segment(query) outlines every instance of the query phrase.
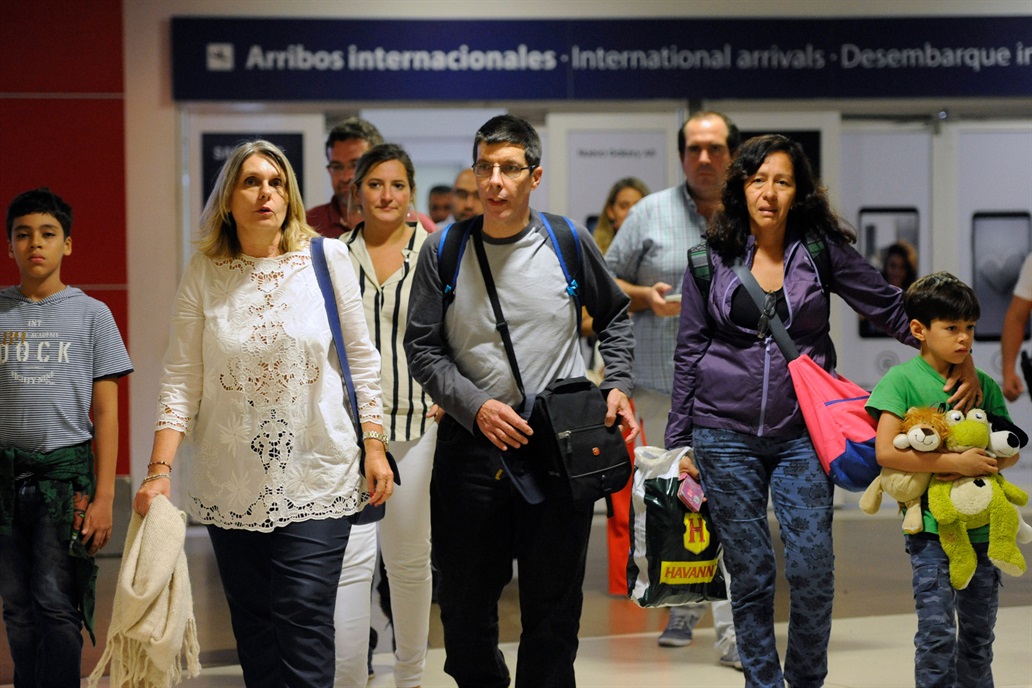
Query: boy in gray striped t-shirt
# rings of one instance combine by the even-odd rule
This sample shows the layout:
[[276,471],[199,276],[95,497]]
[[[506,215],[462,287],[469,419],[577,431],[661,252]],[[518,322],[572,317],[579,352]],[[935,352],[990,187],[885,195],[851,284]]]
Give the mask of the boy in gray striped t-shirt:
[[95,553],[110,540],[118,438],[117,379],[133,369],[112,314],[104,304],[61,282],[61,261],[71,253],[71,207],[48,189],[40,188],[17,195],[8,208],[6,224],[9,252],[19,269],[20,284],[0,290],[0,486],[0,590],[16,685],[78,685],[80,680],[83,623],[92,637],[96,574]]

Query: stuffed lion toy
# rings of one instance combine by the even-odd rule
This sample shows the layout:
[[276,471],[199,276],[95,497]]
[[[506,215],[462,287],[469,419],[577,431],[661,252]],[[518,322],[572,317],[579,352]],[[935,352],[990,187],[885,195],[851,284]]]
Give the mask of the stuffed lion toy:
[[[928,489],[932,474],[927,472],[914,473],[883,467],[880,473],[866,490],[859,501],[859,507],[866,514],[876,514],[880,507],[884,493],[906,508],[903,524],[904,533],[913,534],[923,531],[921,497]],[[911,448],[917,451],[933,451],[938,450],[949,429],[943,408],[911,407],[904,416],[900,433],[892,442],[899,450]]]

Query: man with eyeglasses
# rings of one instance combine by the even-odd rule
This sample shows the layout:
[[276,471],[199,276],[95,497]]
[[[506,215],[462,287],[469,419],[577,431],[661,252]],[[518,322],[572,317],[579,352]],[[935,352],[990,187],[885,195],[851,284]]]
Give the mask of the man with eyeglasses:
[[[474,171],[484,214],[455,224],[447,231],[449,256],[454,238],[469,235],[448,305],[439,265],[442,233],[431,235],[421,250],[413,281],[405,342],[411,374],[443,409],[431,481],[431,525],[435,560],[441,573],[438,597],[445,638],[445,670],[462,687],[500,688],[510,685],[510,672],[499,649],[498,601],[518,562],[522,630],[515,681],[516,688],[566,687],[575,685],[574,670],[583,597],[582,588],[593,506],[548,493],[539,503],[522,492],[505,468],[514,460],[545,459],[517,454],[533,431],[519,411],[528,412],[499,335],[480,260],[486,261],[509,333],[527,399],[544,389],[551,381],[585,374],[577,324],[578,304],[566,291],[566,280],[540,213],[530,207],[530,196],[542,178],[540,137],[528,122],[506,114],[486,122],[474,136]],[[574,266],[584,305],[595,319],[606,369],[607,425],[618,423],[637,433],[629,405],[633,341],[627,310],[629,301],[610,276],[601,255],[586,229],[552,218],[555,233],[576,231],[581,245],[579,264]]]
[[[334,195],[328,203],[311,208],[305,213],[308,224],[328,238],[338,238],[358,225],[362,220],[361,208],[349,202],[352,184],[357,163],[365,151],[374,146],[384,143],[383,136],[373,124],[358,117],[350,117],[332,128],[325,143],[327,163],[326,169],[329,173]],[[411,222],[418,221],[429,232],[436,231],[436,224],[427,216],[412,209],[407,220]]]
[[[726,115],[711,110],[691,114],[678,133],[678,151],[685,177],[685,183],[648,195],[633,206],[606,254],[606,261],[621,287],[631,298],[636,344],[634,369],[636,410],[641,418],[646,441],[654,445],[663,445],[673,386],[673,363],[680,311],[680,291],[687,266],[688,250],[702,241],[709,220],[718,206],[727,168],[740,141],[739,130]],[[671,608],[668,625],[657,641],[663,647],[683,647],[692,644],[694,627],[706,612],[706,602]],[[712,603],[717,644],[721,652],[720,664],[741,670],[730,604],[722,601]]]

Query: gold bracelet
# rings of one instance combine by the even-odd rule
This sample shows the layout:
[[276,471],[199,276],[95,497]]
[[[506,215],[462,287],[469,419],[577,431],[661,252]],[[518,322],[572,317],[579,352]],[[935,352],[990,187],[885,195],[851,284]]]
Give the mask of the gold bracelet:
[[387,435],[381,432],[369,431],[364,431],[362,435],[362,440],[373,439],[380,441],[383,444],[385,452],[389,450],[389,439]]
[[171,480],[171,473],[156,473],[158,474],[147,475],[142,481],[141,486],[149,482],[159,479],[163,478]]
[[153,466],[159,466],[157,465],[165,466],[171,471],[172,465],[163,461],[156,461],[148,463],[147,467],[149,468]]

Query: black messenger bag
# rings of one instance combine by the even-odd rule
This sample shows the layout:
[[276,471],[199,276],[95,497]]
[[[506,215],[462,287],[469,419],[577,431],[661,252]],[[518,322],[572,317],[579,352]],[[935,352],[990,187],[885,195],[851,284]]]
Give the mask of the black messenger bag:
[[568,495],[574,502],[593,502],[623,489],[630,479],[632,466],[627,448],[617,424],[607,428],[604,423],[607,407],[603,391],[584,376],[553,381],[536,397],[529,422],[534,431],[527,449],[542,458],[548,476],[558,480],[557,490]]
[[[527,445],[516,452],[502,452],[501,459],[506,471],[522,495],[531,504],[541,503],[547,494],[567,495],[577,503],[589,503],[606,497],[608,515],[613,515],[610,494],[626,487],[631,475],[631,458],[617,424],[609,428],[604,425],[607,404],[602,391],[585,377],[554,380],[535,397],[528,422],[533,430]],[[527,398],[515,353],[488,263],[481,233],[475,230],[472,238],[498,329],[514,378],[523,400],[518,412],[523,411]]]

